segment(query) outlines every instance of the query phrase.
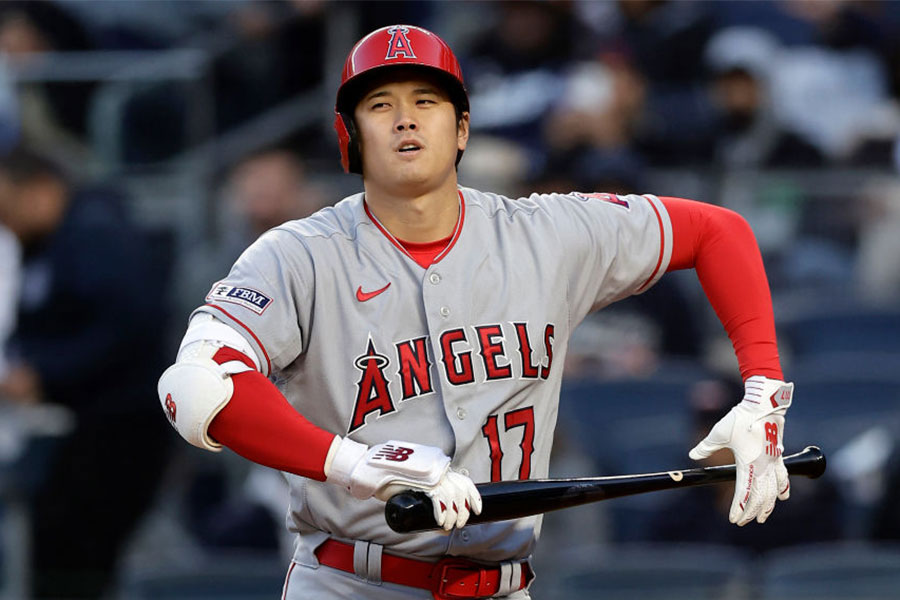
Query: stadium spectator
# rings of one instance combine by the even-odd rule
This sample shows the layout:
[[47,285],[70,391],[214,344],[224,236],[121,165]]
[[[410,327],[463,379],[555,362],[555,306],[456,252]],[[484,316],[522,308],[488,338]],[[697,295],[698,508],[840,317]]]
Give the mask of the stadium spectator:
[[215,61],[213,77],[216,85],[218,130],[225,130],[264,110],[307,90],[321,81],[326,58],[324,51],[326,47],[325,4],[320,2],[250,2],[236,7],[226,22],[235,37],[233,47]]
[[[898,119],[888,97],[886,75],[882,66],[872,54],[860,51],[839,52],[818,47],[811,46],[789,49],[781,54],[773,74],[772,95],[777,117],[814,145],[833,162],[852,162],[855,156],[872,140],[886,136],[891,140],[898,130]],[[889,156],[886,151],[881,164],[888,165]],[[810,98],[815,98],[815,110],[810,110]]]
[[[199,132],[190,90],[176,82],[162,80],[148,89],[135,94],[129,101],[124,112],[124,134],[122,139],[126,163],[137,164],[164,160],[202,140],[196,139],[204,134],[219,133],[238,127],[261,113],[312,89],[322,81],[323,67],[327,62],[326,47],[325,2],[248,2],[214,3],[191,3],[210,6],[208,17],[217,27],[209,27],[216,35],[196,31],[188,44],[204,50],[210,59],[209,72],[214,110],[209,113],[209,131]],[[317,149],[321,144],[318,123],[310,122],[300,131],[292,132],[296,141]],[[182,11],[181,2],[168,4],[172,19],[179,19]]]
[[308,216],[324,206],[324,195],[307,177],[306,169],[299,156],[289,149],[274,147],[246,155],[232,170],[229,176],[229,198],[230,208],[239,221],[236,228],[229,231],[240,240],[230,240],[233,245],[230,249],[234,256],[264,232],[287,221]]
[[711,3],[689,3],[664,0],[621,0],[615,3],[615,28],[594,25],[601,33],[596,50],[599,54],[623,56],[644,81],[646,88],[643,108],[635,133],[635,147],[647,164],[654,166],[676,166],[706,164],[711,154],[709,133],[712,123],[703,83],[703,50],[714,29]]
[[291,149],[273,146],[246,155],[233,166],[225,176],[219,208],[216,213],[215,227],[208,240],[202,241],[187,249],[181,259],[176,280],[178,304],[186,315],[209,290],[207,284],[225,276],[233,263],[243,250],[262,233],[287,221],[307,216],[324,206],[324,195],[318,186],[308,178],[305,166],[300,157]]
[[[67,162],[83,164],[91,155],[86,142],[89,103],[95,87],[95,82],[73,81],[30,82],[18,84],[18,102],[21,124],[21,139],[28,144]],[[15,69],[26,69],[41,53],[63,51],[83,51],[92,49],[92,44],[82,24],[61,4],[44,0],[26,1],[14,0],[0,3],[0,56]]]
[[769,28],[784,43],[783,50],[772,63],[771,82],[772,105],[777,118],[819,149],[832,162],[870,166],[874,164],[885,166],[890,163],[890,143],[900,128],[900,115],[891,96],[891,81],[897,78],[889,72],[892,48],[895,44],[898,12],[891,2],[862,2],[789,0],[775,4],[775,14],[765,22],[757,17],[760,26]]
[[637,150],[635,137],[645,114],[647,89],[647,82],[622,55],[607,55],[596,61],[579,63],[569,70],[562,96],[545,120],[543,134],[549,156],[543,171],[556,177],[566,174],[578,183],[576,189],[601,189],[605,191],[625,193],[639,192],[639,177],[644,163]]
[[870,302],[886,304],[895,303],[900,299],[900,186],[895,176],[886,176],[873,181],[862,190],[859,204],[862,215],[859,233],[859,242],[856,260],[856,280],[862,297]]
[[[221,237],[218,244],[197,250],[185,268],[185,282],[204,285],[226,275],[231,265],[244,249],[264,232],[285,222],[307,216],[324,206],[324,193],[307,178],[305,166],[297,154],[287,148],[274,147],[247,154],[227,174],[222,217]],[[201,465],[187,491],[187,528],[201,544],[208,547],[266,550],[286,550],[292,540],[282,523],[289,490],[283,476],[276,471],[256,465],[251,466],[244,477],[235,477],[227,470]],[[193,306],[208,292],[207,287],[183,291],[185,306]],[[237,468],[246,471],[245,461],[238,461]],[[243,483],[234,486],[233,479],[242,479]],[[209,275],[198,276],[201,270]]]
[[171,434],[155,415],[155,381],[163,352],[159,331],[166,326],[163,269],[151,262],[142,234],[130,220],[116,193],[72,187],[62,171],[43,156],[21,149],[0,158],[0,216],[23,246],[23,274],[17,326],[11,343],[15,360],[0,385],[6,399],[21,402],[49,401],[71,408],[77,421],[74,430],[60,442],[30,503],[32,540],[32,590],[36,598],[99,598],[109,588],[121,548],[144,511],[150,506],[166,462]]
[[4,379],[8,370],[7,349],[6,345],[14,327],[18,301],[20,274],[21,250],[17,239],[14,234],[3,222],[3,216],[0,212],[0,382]]
[[18,143],[21,133],[20,108],[14,81],[5,57],[0,52],[0,153],[6,153]]
[[775,38],[761,29],[746,27],[734,27],[718,31],[710,40],[706,48],[705,62],[710,75],[709,85],[712,106],[716,117],[714,134],[714,160],[720,166],[740,168],[781,167],[815,167],[824,165],[824,157],[818,149],[797,135],[784,128],[773,113],[769,89],[771,72],[777,63],[781,47]]
[[701,82],[702,74],[695,66],[702,64],[703,50],[714,26],[709,7],[702,3],[684,3],[667,0],[619,0],[617,4],[622,20],[620,35],[615,43],[625,47],[628,54],[632,56],[640,72],[661,89],[689,88]]
[[576,58],[586,56],[590,39],[570,10],[560,3],[517,1],[497,4],[498,17],[496,23],[473,42],[463,67],[471,97],[473,119],[472,126],[474,134],[495,136],[522,147],[529,156],[529,163],[540,166],[544,158],[540,124],[543,118],[563,93],[566,67]]

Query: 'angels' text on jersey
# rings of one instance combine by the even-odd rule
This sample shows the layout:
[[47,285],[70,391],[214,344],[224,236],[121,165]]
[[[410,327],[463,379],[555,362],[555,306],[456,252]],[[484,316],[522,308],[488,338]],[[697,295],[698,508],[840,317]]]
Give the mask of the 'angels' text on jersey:
[[[552,365],[553,323],[543,326],[543,338],[539,346],[529,339],[528,323],[510,321],[506,326],[515,333],[510,343],[505,335],[503,325],[497,323],[445,330],[440,336],[441,355],[438,360],[438,370],[449,384],[459,386],[477,382],[473,354],[476,350],[483,366],[483,379],[478,383],[512,378],[545,380],[549,377]],[[354,410],[346,433],[351,433],[366,425],[367,416],[377,412],[376,418],[396,411],[396,403],[390,391],[390,373],[398,377],[402,401],[433,393],[435,388],[432,378],[434,374],[427,350],[430,344],[428,335],[394,343],[394,356],[398,366],[396,370],[391,369],[392,357],[380,352],[369,333],[365,351],[355,358],[353,364],[360,372]],[[533,349],[543,347],[543,356]]]

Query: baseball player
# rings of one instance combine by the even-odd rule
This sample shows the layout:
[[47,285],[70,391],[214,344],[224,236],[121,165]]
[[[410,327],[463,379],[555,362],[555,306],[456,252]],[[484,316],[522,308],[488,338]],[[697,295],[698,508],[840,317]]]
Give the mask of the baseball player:
[[[459,186],[456,169],[469,136],[469,104],[459,64],[448,46],[437,35],[415,26],[397,25],[376,30],[359,41],[348,55],[337,96],[335,121],[344,169],[361,175],[365,190],[309,217],[271,229],[247,249],[192,316],[175,364],[161,376],[158,391],[163,408],[176,430],[192,444],[215,452],[226,446],[253,461],[285,471],[292,489],[288,525],[296,534],[295,553],[285,583],[284,598],[526,598],[533,573],[528,563],[542,524],[540,516],[464,527],[470,515],[482,509],[475,482],[547,477],[566,345],[575,327],[591,311],[650,288],[667,270],[694,268],[733,343],[746,386],[745,396],[690,454],[695,459],[727,447],[734,451],[739,474],[729,520],[739,525],[767,519],[777,499],[789,497],[788,477],[781,459],[784,417],[794,387],[784,382],[776,346],[771,300],[758,248],[746,221],[729,210],[681,199],[574,192],[512,199]],[[398,535],[385,525],[383,500],[407,487],[425,490],[432,499],[435,519],[446,531]]]

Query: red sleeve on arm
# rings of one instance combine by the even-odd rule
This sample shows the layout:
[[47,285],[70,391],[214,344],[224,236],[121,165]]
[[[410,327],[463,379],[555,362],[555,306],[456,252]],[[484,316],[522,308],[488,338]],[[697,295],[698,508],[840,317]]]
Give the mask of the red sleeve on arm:
[[678,198],[663,197],[662,201],[670,217],[673,234],[673,249],[668,271],[694,267],[705,293],[731,340],[739,363],[742,379],[756,374],[778,379],[783,379],[777,347],[771,296],[762,260],[755,237],[746,221],[733,211],[712,205]]
[[263,465],[321,481],[325,481],[324,466],[326,457],[335,435],[312,424],[293,408],[275,386],[259,372],[249,371],[233,375],[234,392],[231,399],[210,424],[208,432],[211,437],[247,459]]

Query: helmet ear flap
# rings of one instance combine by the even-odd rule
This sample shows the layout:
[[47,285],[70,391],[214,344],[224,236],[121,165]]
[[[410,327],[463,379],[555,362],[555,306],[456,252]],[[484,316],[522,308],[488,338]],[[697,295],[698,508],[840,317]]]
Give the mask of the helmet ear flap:
[[334,127],[338,135],[341,158],[341,163],[345,172],[349,173],[362,174],[362,165],[361,154],[359,146],[359,136],[352,116],[342,112],[336,112]]

